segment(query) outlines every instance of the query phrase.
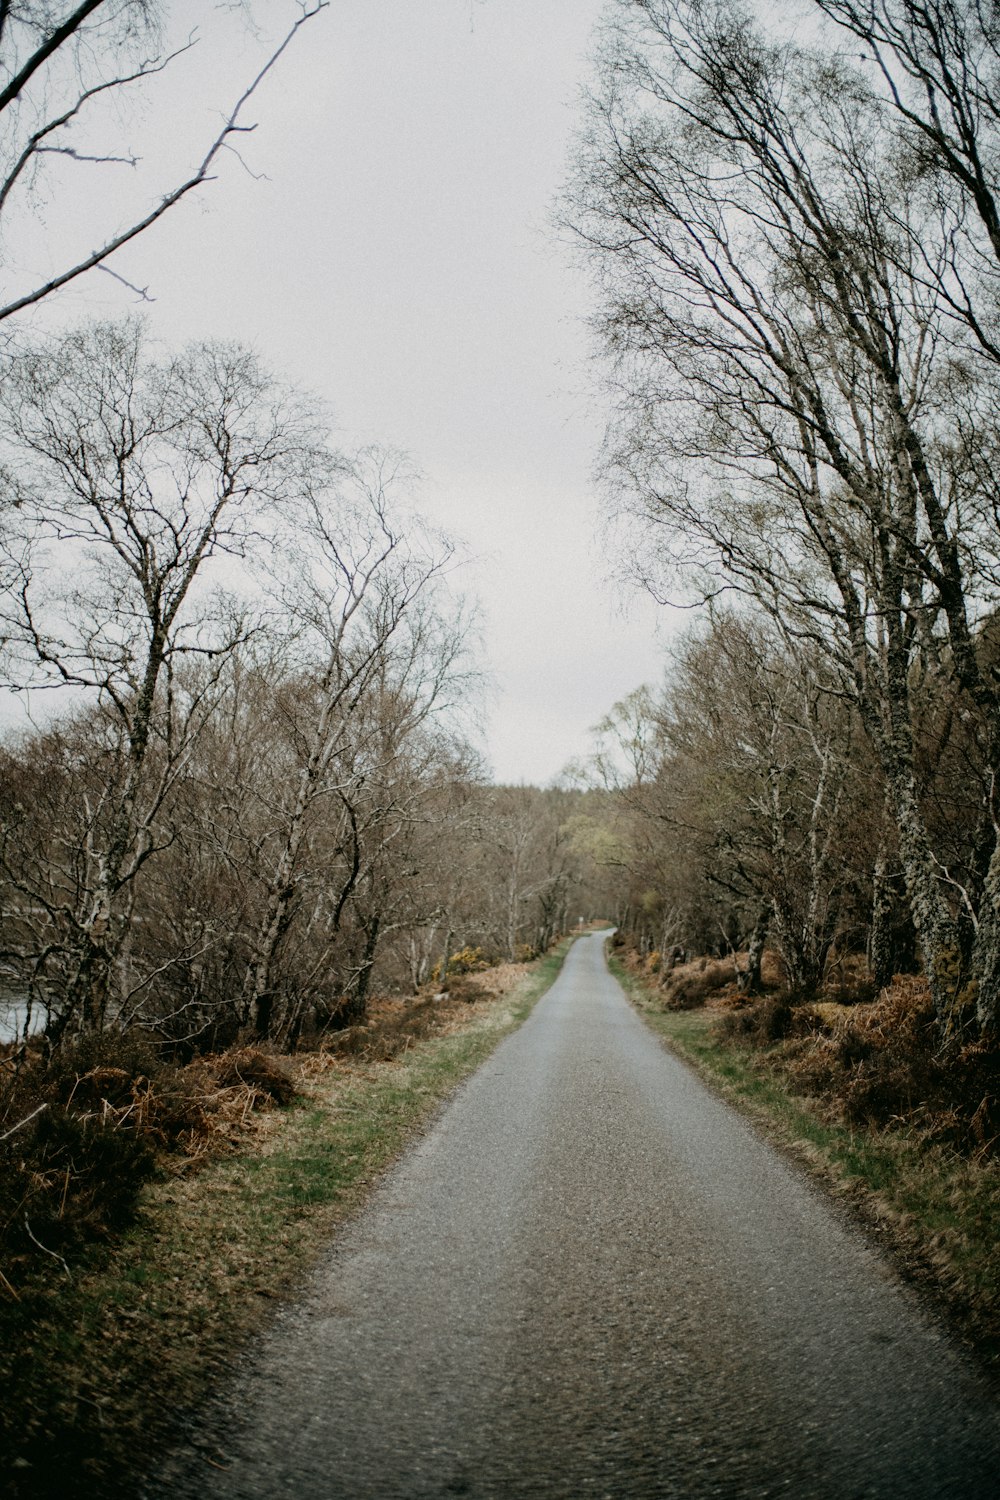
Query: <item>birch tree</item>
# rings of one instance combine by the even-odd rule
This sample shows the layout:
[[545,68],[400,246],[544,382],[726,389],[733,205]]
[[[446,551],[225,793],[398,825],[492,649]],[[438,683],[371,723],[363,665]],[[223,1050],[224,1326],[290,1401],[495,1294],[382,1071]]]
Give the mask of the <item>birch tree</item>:
[[[966,515],[980,520],[978,543],[965,552],[964,565],[972,577],[982,572],[989,595],[995,599],[997,572],[995,539],[999,524],[995,438],[998,413],[996,391],[1000,352],[1000,36],[994,7],[969,0],[937,0],[931,5],[897,0],[815,0],[819,10],[865,49],[871,72],[895,124],[894,149],[923,182],[947,231],[944,254],[923,254],[919,274],[933,286],[944,310],[964,335],[963,357],[972,367],[985,366],[992,374],[974,400],[961,380],[951,415],[969,482]],[[965,915],[975,937],[970,988],[975,993],[980,1024],[995,1027],[1000,986],[1000,844],[997,840],[995,748],[987,754],[989,783],[977,813],[974,837],[978,864],[963,892]],[[988,738],[996,735],[997,706],[994,682],[987,672],[989,653],[964,642],[959,618],[954,651],[954,672],[986,721]],[[990,540],[981,545],[984,528]]]
[[6,586],[0,607],[7,662],[20,692],[64,691],[70,706],[92,705],[92,724],[105,749],[101,780],[88,789],[83,843],[65,854],[76,873],[71,883],[55,870],[46,888],[21,889],[21,906],[42,919],[33,958],[36,982],[45,984],[52,1036],[69,1027],[99,1028],[117,1015],[123,979],[115,970],[128,931],[132,895],[141,870],[172,835],[163,814],[193,745],[212,711],[230,655],[249,629],[246,611],[203,582],[219,555],[238,556],[262,511],[300,491],[316,458],[316,427],[309,405],[271,380],[249,353],[235,346],[200,344],[173,358],[154,351],[140,322],[73,331],[45,350],[18,356],[0,394],[6,427],[0,540]]
[[297,665],[276,706],[284,723],[285,773],[275,776],[267,894],[247,976],[247,1015],[258,1035],[269,1035],[275,1023],[275,963],[307,886],[315,885],[326,908],[330,934],[339,934],[349,908],[358,916],[362,895],[366,897],[362,940],[349,983],[350,1008],[361,1009],[385,916],[377,852],[401,833],[423,772],[409,764],[422,731],[458,686],[467,623],[435,596],[454,547],[405,512],[405,499],[394,492],[406,483],[400,460],[370,449],[305,493],[286,514],[272,579],[289,629],[287,653]]
[[759,948],[767,931],[782,957],[787,983],[794,992],[807,995],[821,985],[831,947],[850,922],[863,921],[870,902],[861,897],[869,872],[852,860],[858,824],[866,825],[873,768],[859,739],[859,728],[848,707],[825,692],[814,661],[784,646],[765,622],[723,614],[681,644],[666,682],[659,714],[664,760],[660,775],[684,788],[687,820],[700,819],[709,881],[728,891],[739,914],[741,936]]
[[[626,491],[659,558],[639,560],[655,587],[682,577],[705,595],[734,586],[773,614],[787,634],[824,653],[831,690],[854,698],[886,778],[910,902],[943,1036],[956,1036],[975,1002],[981,1027],[992,1026],[998,999],[991,958],[965,952],[955,907],[928,829],[916,763],[913,671],[920,664],[946,674],[979,725],[989,782],[998,754],[996,686],[982,669],[976,634],[990,597],[996,552],[993,504],[968,462],[969,433],[953,415],[990,409],[995,398],[988,371],[964,357],[968,341],[942,291],[963,209],[927,193],[925,180],[897,155],[883,101],[847,59],[768,37],[741,6],[655,1],[617,6],[573,190],[576,229],[589,249],[602,301],[600,333],[613,365],[619,415],[606,453],[609,473]],[[989,452],[991,439],[972,417],[971,428]]]

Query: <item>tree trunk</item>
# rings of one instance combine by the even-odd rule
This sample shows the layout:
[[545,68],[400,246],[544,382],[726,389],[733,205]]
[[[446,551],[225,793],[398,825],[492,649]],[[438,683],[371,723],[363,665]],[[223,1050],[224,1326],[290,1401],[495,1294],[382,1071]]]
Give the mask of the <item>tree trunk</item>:
[[895,949],[892,932],[894,903],[892,885],[889,875],[889,862],[884,848],[880,848],[873,871],[873,889],[868,948],[868,964],[876,990],[881,991],[891,983],[895,967]]
[[110,975],[110,964],[101,944],[88,930],[82,935],[76,959],[76,966],[67,987],[65,1004],[60,1014],[50,1020],[45,1032],[47,1046],[57,1048],[65,1037],[102,1030],[107,1010]]
[[976,1019],[981,1035],[992,1036],[996,1034],[1000,1012],[1000,843],[997,844],[987,872],[979,912],[979,922],[972,962],[973,981],[969,988],[975,997]]
[[894,766],[889,769],[889,791],[899,836],[900,852],[910,909],[931,993],[942,1043],[952,1044],[962,1029],[969,998],[958,927],[943,896],[937,868],[919,806],[913,779],[907,770]]
[[448,986],[448,971],[450,962],[453,933],[451,927],[447,925],[442,953],[439,980],[440,988],[443,992],[447,992]]
[[376,913],[366,925],[366,937],[364,951],[346,1004],[342,1013],[348,1024],[358,1024],[364,1019],[366,1012],[366,1004],[381,923],[381,917]]
[[282,940],[291,924],[293,914],[292,905],[294,885],[286,884],[278,889],[272,889],[268,902],[267,924],[258,940],[251,970],[251,990],[248,1009],[249,1020],[255,1036],[263,1041],[271,1037],[274,1023],[274,994],[272,980],[274,961]]
[[512,882],[508,889],[507,908],[507,957],[510,962],[516,961],[518,932],[518,896],[516,887]]
[[769,925],[769,910],[765,907],[760,910],[750,935],[747,964],[745,969],[738,972],[738,989],[742,995],[752,995],[759,992],[761,985],[761,972],[762,958]]
[[411,936],[409,942],[409,969],[411,990],[414,995],[418,994],[426,968],[426,959],[419,947],[415,937]]

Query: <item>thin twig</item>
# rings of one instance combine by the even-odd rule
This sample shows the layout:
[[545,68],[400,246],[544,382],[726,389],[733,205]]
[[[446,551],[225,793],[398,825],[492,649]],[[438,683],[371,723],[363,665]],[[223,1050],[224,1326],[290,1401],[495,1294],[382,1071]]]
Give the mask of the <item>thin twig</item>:
[[105,264],[100,264],[95,268],[115,279],[136,295],[142,301],[152,303],[157,299],[149,293],[148,288],[140,288]]
[[48,1108],[48,1101],[44,1102],[10,1129],[0,1136],[0,1142],[4,1141],[14,1134],[43,1111]]
[[54,1259],[60,1262],[67,1276],[72,1280],[72,1274],[66,1261],[62,1256],[42,1245],[32,1231],[30,1225],[27,1214],[25,1212],[24,1219],[25,1228],[31,1241],[44,1253]]

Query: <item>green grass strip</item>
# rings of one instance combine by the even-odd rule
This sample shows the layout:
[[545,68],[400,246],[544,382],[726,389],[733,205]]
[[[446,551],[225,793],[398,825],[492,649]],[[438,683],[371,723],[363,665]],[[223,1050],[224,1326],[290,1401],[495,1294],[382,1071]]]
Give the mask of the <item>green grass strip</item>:
[[417,1042],[398,1060],[333,1067],[301,1102],[270,1118],[270,1129],[247,1147],[189,1175],[152,1184],[135,1227],[115,1245],[97,1248],[67,1276],[56,1271],[0,1304],[0,1477],[3,1494],[26,1499],[54,1493],[105,1500],[134,1494],[136,1468],[170,1432],[174,1414],[199,1402],[266,1317],[270,1300],[291,1294],[338,1224],[360,1207],[379,1177],[454,1091],[524,1019],[558,975],[571,939],[531,966],[522,980],[501,999],[472,1006],[462,1030]]

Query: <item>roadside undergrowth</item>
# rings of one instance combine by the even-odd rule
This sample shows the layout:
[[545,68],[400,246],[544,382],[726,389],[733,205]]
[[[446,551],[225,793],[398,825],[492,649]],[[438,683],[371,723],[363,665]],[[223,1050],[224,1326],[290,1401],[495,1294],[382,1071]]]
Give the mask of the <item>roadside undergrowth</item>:
[[[946,1108],[930,1062],[922,1096],[913,1079],[915,1064],[904,1071],[911,1093],[905,1100],[899,1058],[908,1024],[919,1025],[921,998],[911,994],[911,1023],[895,1015],[896,1032],[886,1029],[888,1061],[876,1054],[852,1064],[853,1049],[903,1004],[902,991],[858,1008],[845,1020],[842,1007],[825,1003],[791,1008],[774,993],[751,1007],[733,1009],[732,993],[705,994],[698,1009],[664,1009],[663,991],[612,953],[611,967],[647,1023],[719,1092],[750,1117],[777,1144],[797,1158],[860,1217],[907,1276],[935,1297],[996,1378],[1000,1378],[1000,1160],[993,1137],[982,1134],[982,1119],[990,1112]],[[834,1070],[838,1049],[848,1054]]]
[[463,980],[462,996],[408,1025],[399,1004],[362,1036],[295,1060],[295,1101],[259,1115],[240,1146],[181,1170],[164,1170],[141,1190],[137,1220],[123,1236],[80,1252],[74,1260],[47,1265],[18,1287],[0,1285],[0,1489],[19,1500],[51,1495],[108,1500],[135,1494],[136,1474],[174,1428],[178,1414],[195,1405],[235,1359],[253,1359],[253,1332],[266,1320],[269,1302],[289,1296],[335,1227],[360,1207],[378,1177],[429,1121],[446,1097],[520,1024],[557,976],[570,940],[531,965],[514,965]]

